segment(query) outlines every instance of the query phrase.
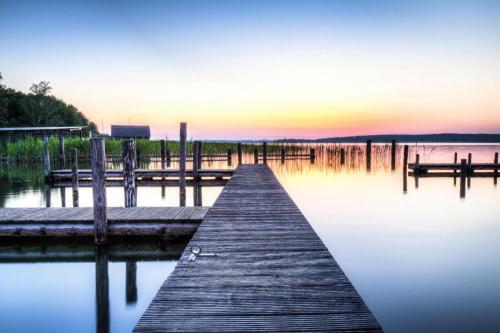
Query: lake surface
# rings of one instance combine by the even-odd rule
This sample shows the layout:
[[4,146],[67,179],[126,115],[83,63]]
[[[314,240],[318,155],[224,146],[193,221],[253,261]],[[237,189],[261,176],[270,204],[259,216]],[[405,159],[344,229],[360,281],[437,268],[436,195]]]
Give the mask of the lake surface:
[[[336,156],[326,153],[334,145],[317,147],[317,157],[313,165],[309,160],[270,160],[269,164],[283,185],[322,239],[376,317],[387,332],[487,332],[500,331],[500,218],[500,191],[491,178],[473,178],[464,198],[460,198],[458,182],[455,186],[452,178],[420,178],[417,189],[413,177],[408,178],[408,189],[404,193],[400,156],[396,171],[391,171],[387,146],[374,146],[372,171],[367,173],[359,145],[350,150],[345,165],[341,166]],[[37,262],[23,250],[12,251],[8,246],[0,245],[0,312],[0,332],[31,332],[34,328],[41,332],[89,332],[96,331],[127,332],[131,330],[168,275],[175,268],[175,261],[187,240],[179,240],[174,244],[160,245],[153,256],[136,262],[136,298],[127,296],[127,267],[132,263],[111,250],[105,255],[108,259],[109,294],[106,299],[96,288],[96,277],[102,276],[101,266],[93,262],[93,249],[65,247],[53,250],[49,247],[34,253],[63,253],[66,257],[53,262]],[[47,192],[41,179],[41,165],[0,165],[0,207],[44,207],[47,202]],[[441,145],[410,145],[410,163],[419,152],[421,162],[452,162],[454,152],[458,152],[459,160],[471,152],[473,162],[492,162],[494,153],[500,150],[499,145]],[[177,206],[180,200],[177,187],[138,187],[138,206]],[[62,206],[64,196],[70,205],[71,190],[50,189],[50,205]],[[212,206],[222,187],[202,187],[203,205]],[[109,206],[123,206],[123,190],[119,187],[108,188]],[[80,188],[80,206],[91,206],[91,188]],[[187,187],[187,205],[193,205],[192,188]],[[210,168],[229,167],[223,162],[212,162]],[[253,161],[253,156],[248,155],[244,161]],[[108,309],[109,317],[103,316],[103,310]],[[7,262],[5,253],[12,254]]]

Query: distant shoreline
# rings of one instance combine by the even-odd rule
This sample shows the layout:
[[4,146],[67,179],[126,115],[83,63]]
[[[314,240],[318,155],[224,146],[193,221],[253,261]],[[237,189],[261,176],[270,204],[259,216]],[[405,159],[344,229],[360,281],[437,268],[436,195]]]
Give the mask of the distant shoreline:
[[314,139],[284,139],[278,141],[292,143],[296,142],[319,143],[358,143],[365,142],[370,139],[374,143],[387,143],[394,139],[399,142],[414,143],[500,143],[500,134],[468,134],[446,133],[441,134],[427,134],[417,135],[397,134],[371,135],[355,136],[337,137]]

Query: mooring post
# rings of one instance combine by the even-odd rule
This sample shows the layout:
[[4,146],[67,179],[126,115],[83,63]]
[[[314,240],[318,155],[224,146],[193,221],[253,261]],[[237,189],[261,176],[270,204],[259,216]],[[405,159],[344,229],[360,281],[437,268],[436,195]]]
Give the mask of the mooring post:
[[258,150],[257,148],[254,148],[254,164],[258,164],[259,161]]
[[180,125],[180,131],[179,154],[179,176],[180,198],[180,206],[186,206],[186,147],[187,125],[184,121]]
[[238,161],[238,165],[242,164],[242,144],[240,143],[238,143],[237,146]]
[[263,163],[266,164],[267,164],[267,153],[268,155],[267,147],[267,143],[265,140],[263,143]]
[[[453,173],[453,181],[455,187],[456,185],[456,178],[457,172],[456,168],[454,168]],[[454,154],[454,164],[457,164],[458,162],[458,155],[456,151]]]
[[193,144],[193,161],[192,165],[193,175],[194,180],[200,179],[199,178],[199,174],[198,170],[199,162],[199,143],[198,141],[194,141]]
[[404,145],[403,154],[403,192],[406,193],[407,191],[407,177],[408,159],[408,149],[409,149],[408,145]]
[[419,178],[420,168],[419,164],[420,160],[420,155],[418,154],[416,154],[414,170],[415,186],[415,188],[418,188],[419,186]]
[[171,155],[170,150],[167,149],[165,154],[166,156],[166,166],[167,168],[171,166]]
[[163,140],[160,140],[160,166],[162,170],[165,169],[165,154],[166,150],[165,145],[165,140],[161,139]]
[[200,141],[198,141],[198,170],[200,170],[202,166],[202,142]]
[[227,151],[227,162],[228,166],[231,166],[232,164],[232,151],[233,150],[229,149]]
[[106,246],[95,246],[95,275],[96,297],[96,333],[109,333],[110,329],[110,318],[109,295],[109,286],[108,263],[108,258]]
[[78,169],[78,152],[77,148],[72,148],[71,151],[71,161],[72,183],[72,191],[73,207],[78,207],[79,205],[79,190]]
[[466,189],[465,184],[466,180],[467,168],[467,160],[465,159],[461,159],[460,179],[460,196],[461,198],[465,198]]
[[472,154],[470,153],[468,153],[467,168],[467,188],[470,188],[471,184],[471,177],[473,173],[473,170],[471,165],[472,163]]
[[46,136],[45,136],[43,141],[44,155],[43,154],[44,173],[45,181],[48,182],[50,178],[50,169],[51,169],[50,165],[50,161],[49,142],[49,138]]
[[281,163],[284,164],[285,162],[285,148],[283,147],[281,147],[280,154],[281,159]]
[[343,165],[345,164],[345,150],[344,148],[340,148],[340,164]]
[[126,303],[128,304],[132,304],[137,302],[137,284],[136,280],[137,270],[137,265],[135,261],[127,261],[126,264]]
[[366,142],[366,167],[367,171],[371,171],[371,162],[372,144],[372,140],[368,139]]
[[107,242],[107,218],[106,181],[105,176],[106,168],[105,145],[103,136],[90,139],[91,147],[91,166],[92,176],[93,198],[94,223],[95,235],[95,244],[102,244]]
[[123,171],[124,187],[125,203],[125,207],[133,207],[137,206],[137,196],[135,174],[136,164],[135,140],[127,139],[122,142],[123,148]]
[[66,207],[66,190],[65,192],[66,188],[64,187],[60,187],[61,204],[61,207]]
[[[497,185],[498,169],[496,165],[494,168],[494,185]],[[494,164],[498,164],[498,152],[495,152],[494,159]]]
[[202,206],[202,189],[201,182],[199,181],[195,181],[193,185],[193,200],[194,206]]
[[310,162],[313,163],[315,162],[315,150],[314,148],[310,148]]
[[65,145],[65,140],[63,136],[59,136],[59,169],[62,170],[65,168],[65,148],[64,143]]
[[393,170],[393,172],[396,168],[396,148],[397,150],[396,140],[394,139],[392,140],[391,141],[391,170]]

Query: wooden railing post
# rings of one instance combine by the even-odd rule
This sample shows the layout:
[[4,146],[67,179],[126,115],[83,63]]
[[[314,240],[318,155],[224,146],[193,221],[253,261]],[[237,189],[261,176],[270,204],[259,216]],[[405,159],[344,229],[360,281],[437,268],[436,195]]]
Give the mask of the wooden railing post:
[[238,161],[238,165],[242,164],[242,144],[240,143],[238,143],[237,146]]
[[231,149],[228,149],[227,152],[227,162],[228,166],[231,166],[232,164],[232,153]]
[[467,170],[467,160],[465,159],[461,159],[460,178],[460,196],[461,198],[465,198],[466,187],[465,186]]
[[91,139],[91,165],[92,175],[93,197],[94,222],[95,236],[95,242],[98,244],[102,244],[107,242],[107,234],[108,232],[107,219],[106,181],[105,177],[106,167],[105,146],[103,137],[99,137]]
[[263,144],[263,163],[266,164],[267,164],[267,157],[268,153],[267,148],[267,142],[264,141]]
[[50,169],[51,169],[50,165],[50,161],[49,142],[49,138],[46,136],[45,135],[43,142],[44,153],[43,157],[44,173],[46,183],[48,180],[49,182],[50,174]]
[[393,172],[396,168],[396,148],[397,150],[396,140],[394,139],[392,140],[391,141],[391,170],[393,170]]
[[65,145],[65,140],[63,136],[59,136],[59,169],[62,170],[65,168],[65,148],[64,143]]
[[78,169],[78,152],[77,148],[72,148],[71,151],[71,162],[72,168],[71,166],[72,176],[72,191],[73,207],[78,207],[79,205],[79,190]]
[[186,202],[186,147],[187,125],[184,121],[180,125],[180,131],[179,154],[179,177],[180,199],[180,206],[185,206]]
[[134,140],[129,139],[122,141],[123,147],[123,171],[124,187],[125,203],[125,207],[133,207],[137,206],[137,197],[135,176],[136,164],[136,155],[135,144]]
[[367,140],[366,143],[366,167],[367,171],[371,171],[371,160],[372,146],[372,142],[371,140]]

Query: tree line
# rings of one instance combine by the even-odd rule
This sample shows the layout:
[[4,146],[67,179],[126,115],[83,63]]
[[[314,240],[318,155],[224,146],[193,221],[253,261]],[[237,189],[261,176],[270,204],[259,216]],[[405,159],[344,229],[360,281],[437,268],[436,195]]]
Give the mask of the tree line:
[[50,94],[52,89],[47,81],[42,81],[37,84],[33,84],[27,94],[5,86],[2,82],[2,76],[0,72],[0,127],[29,127],[52,126],[90,126],[87,128],[96,134],[97,128],[95,124],[87,119],[85,115],[79,111],[76,107],[61,100]]

